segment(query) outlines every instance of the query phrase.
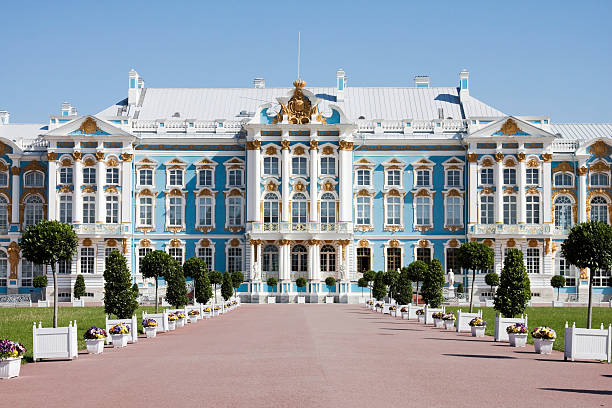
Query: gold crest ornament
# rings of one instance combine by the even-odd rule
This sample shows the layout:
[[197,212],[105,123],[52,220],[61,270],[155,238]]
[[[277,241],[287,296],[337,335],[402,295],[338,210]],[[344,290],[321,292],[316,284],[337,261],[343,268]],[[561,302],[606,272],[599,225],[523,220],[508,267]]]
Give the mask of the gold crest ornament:
[[94,134],[101,130],[98,126],[96,121],[93,118],[89,117],[84,120],[79,128],[84,134]]
[[306,84],[303,80],[299,79],[293,83],[295,87],[293,94],[286,105],[281,104],[281,109],[273,121],[273,123],[281,123],[285,114],[288,116],[288,122],[291,124],[306,124],[310,123],[311,116],[317,113],[317,106],[312,106],[310,101],[303,93],[303,89]]
[[504,135],[512,136],[517,134],[522,131],[521,130],[513,119],[509,118],[504,123],[500,129],[499,132],[503,134]]

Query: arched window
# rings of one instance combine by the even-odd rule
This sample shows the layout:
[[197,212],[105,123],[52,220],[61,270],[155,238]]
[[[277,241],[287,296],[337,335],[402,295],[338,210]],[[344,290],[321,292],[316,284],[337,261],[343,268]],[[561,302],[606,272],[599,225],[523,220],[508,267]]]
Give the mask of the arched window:
[[268,193],[264,196],[263,207],[263,223],[279,223],[279,201],[278,196],[274,193]]
[[336,201],[334,196],[330,193],[326,193],[321,196],[320,219],[321,224],[332,224],[336,222]]
[[291,271],[299,274],[307,271],[307,252],[306,248],[302,245],[297,245],[292,248],[291,255]]
[[600,196],[592,198],[591,203],[591,221],[600,221],[608,224],[608,204],[605,198]]
[[331,245],[324,245],[320,251],[320,267],[322,272],[336,272],[336,252],[335,248]]
[[0,233],[2,234],[6,234],[8,229],[8,203],[6,198],[2,196],[0,196]]
[[42,187],[44,184],[44,176],[42,172],[38,171],[30,171],[25,174],[24,179],[24,185],[27,187]]
[[296,228],[300,228],[299,225],[297,227],[295,224],[304,224],[307,222],[307,203],[306,196],[301,193],[297,193],[293,195],[293,199],[291,204],[292,220],[292,224],[294,224],[294,229]]
[[416,197],[416,225],[431,225],[431,199],[428,197]]
[[7,253],[2,250],[0,250],[0,287],[5,286],[7,286],[8,270],[8,262]]
[[31,196],[25,199],[25,214],[24,227],[35,224],[43,220],[44,213],[43,212],[43,200],[38,196]]
[[609,185],[609,179],[608,174],[604,173],[591,173],[590,180],[590,182],[591,186],[608,187]]
[[563,228],[570,228],[572,224],[572,204],[570,198],[566,196],[560,196],[555,199],[554,205],[555,211],[554,209],[555,226]]
[[559,172],[555,174],[554,179],[554,185],[557,187],[569,187],[573,186],[573,176],[571,173],[565,172]]
[[273,245],[268,245],[263,249],[262,258],[263,262],[262,263],[262,271],[267,272],[278,272],[279,268],[279,251],[277,247]]

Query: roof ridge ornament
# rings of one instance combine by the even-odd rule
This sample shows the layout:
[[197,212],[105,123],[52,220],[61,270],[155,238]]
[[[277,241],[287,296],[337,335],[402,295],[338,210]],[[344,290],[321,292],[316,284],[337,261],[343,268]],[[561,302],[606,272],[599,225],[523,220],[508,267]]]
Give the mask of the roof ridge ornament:
[[317,115],[316,119],[324,123],[327,121],[319,114],[317,103],[313,106],[310,100],[304,95],[303,90],[307,83],[300,78],[298,78],[293,84],[295,88],[292,96],[289,100],[286,105],[281,103],[281,108],[279,112],[273,120],[273,124],[277,124],[282,122],[285,114],[289,117],[287,119],[290,124],[306,124],[310,123],[312,115]]
[[504,123],[500,129],[499,131],[502,135],[504,134],[510,136],[516,135],[520,132],[522,132],[522,131],[518,126],[518,125],[512,118],[508,118]]

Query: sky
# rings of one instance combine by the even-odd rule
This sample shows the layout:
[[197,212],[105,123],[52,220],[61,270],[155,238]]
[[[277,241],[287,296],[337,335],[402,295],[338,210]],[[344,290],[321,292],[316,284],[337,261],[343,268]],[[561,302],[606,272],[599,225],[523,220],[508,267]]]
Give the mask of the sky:
[[432,86],[457,86],[459,72],[464,68],[470,71],[470,94],[509,115],[550,115],[552,122],[612,122],[612,1],[407,1],[242,1],[69,1],[5,1],[0,11],[0,109],[11,112],[11,123],[45,123],[49,114],[59,114],[61,103],[68,100],[82,114],[93,114],[127,97],[129,69],[135,68],[144,79],[147,87],[251,87],[254,77],[265,77],[267,87],[289,87],[297,75],[297,32],[301,32],[301,76],[310,86],[335,86],[335,73],[340,67],[346,71],[349,86],[413,86],[414,75],[430,75]]

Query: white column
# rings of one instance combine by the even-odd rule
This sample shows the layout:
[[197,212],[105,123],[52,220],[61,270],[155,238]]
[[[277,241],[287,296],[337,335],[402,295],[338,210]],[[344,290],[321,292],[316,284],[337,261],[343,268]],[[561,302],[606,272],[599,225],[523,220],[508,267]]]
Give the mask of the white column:
[[320,261],[320,242],[315,245],[313,245],[313,268],[312,279],[315,280],[320,280],[321,278]]
[[587,218],[587,214],[586,210],[587,204],[586,202],[587,198],[587,171],[584,161],[581,161],[577,164],[579,165],[578,172],[578,222],[586,222]]
[[[56,201],[57,193],[56,195],[57,175],[57,153],[48,153],[48,195],[48,220],[56,220],[58,219],[56,211]],[[74,212],[73,217],[74,219]]]
[[289,244],[289,240],[280,240],[279,263],[279,280],[281,281],[290,279],[290,261]]
[[121,165],[122,178],[121,191],[121,224],[131,224],[132,216],[131,212],[132,208],[132,154],[125,153],[121,155],[122,160]]
[[495,203],[495,222],[498,224],[503,224],[503,167],[502,162],[503,158],[503,154],[499,153],[496,156],[495,176],[496,178]]
[[518,204],[518,224],[525,224],[526,220],[526,207],[525,190],[526,180],[525,161],[519,159],[518,170]]
[[[289,185],[290,179],[289,168],[290,170],[289,163],[290,158],[289,155],[289,140],[285,139],[281,141],[282,149],[282,156],[281,160],[282,170],[282,182],[282,215],[281,222],[289,222],[291,218],[289,212]],[[284,137],[286,133],[285,131]]]
[[247,185],[247,221],[254,222],[261,221],[260,212],[260,202],[261,162],[261,152],[260,148],[261,144],[260,140],[255,140],[247,143],[247,168],[250,170],[246,173],[248,178]]
[[319,219],[319,215],[317,209],[318,187],[319,160],[318,149],[318,142],[314,140],[310,142],[310,151],[311,155],[310,160],[310,196],[311,200],[310,207],[310,222],[317,222]]
[[[73,211],[73,223],[83,223],[83,215],[82,198],[81,189],[83,181],[83,174],[82,163],[79,156],[77,156],[74,161],[74,165],[73,169],[74,173],[73,177],[74,179]],[[51,209],[50,207],[49,212],[54,211],[55,213],[55,208]]]
[[12,199],[11,216],[12,224],[19,224],[20,222],[19,216],[20,212],[20,177],[19,158],[13,158],[11,171],[12,175],[12,188],[11,192],[12,194],[11,201]]
[[104,196],[104,185],[106,176],[104,171],[105,169],[104,158],[103,154],[101,155],[97,155],[98,162],[96,168],[96,182],[97,186],[96,195],[96,215],[95,217],[96,223],[105,223],[106,208]]
[[469,178],[468,182],[469,188],[469,209],[468,214],[469,220],[469,224],[477,224],[478,193],[477,195],[478,177],[477,154],[473,153],[468,155],[468,159],[469,165],[468,164]]
[[551,166],[552,154],[549,153],[548,155],[543,155],[544,161],[542,165],[542,170],[543,192],[543,220],[545,224],[552,224],[552,179]]
[[308,280],[312,280],[314,276],[314,260],[315,246],[314,242],[316,242],[315,240],[311,240],[310,242],[309,240],[308,253]]
[[340,209],[339,220],[342,222],[352,222],[352,213],[351,209],[352,203],[352,156],[353,142],[348,142],[340,139],[339,146],[339,162],[340,176],[339,183]]

